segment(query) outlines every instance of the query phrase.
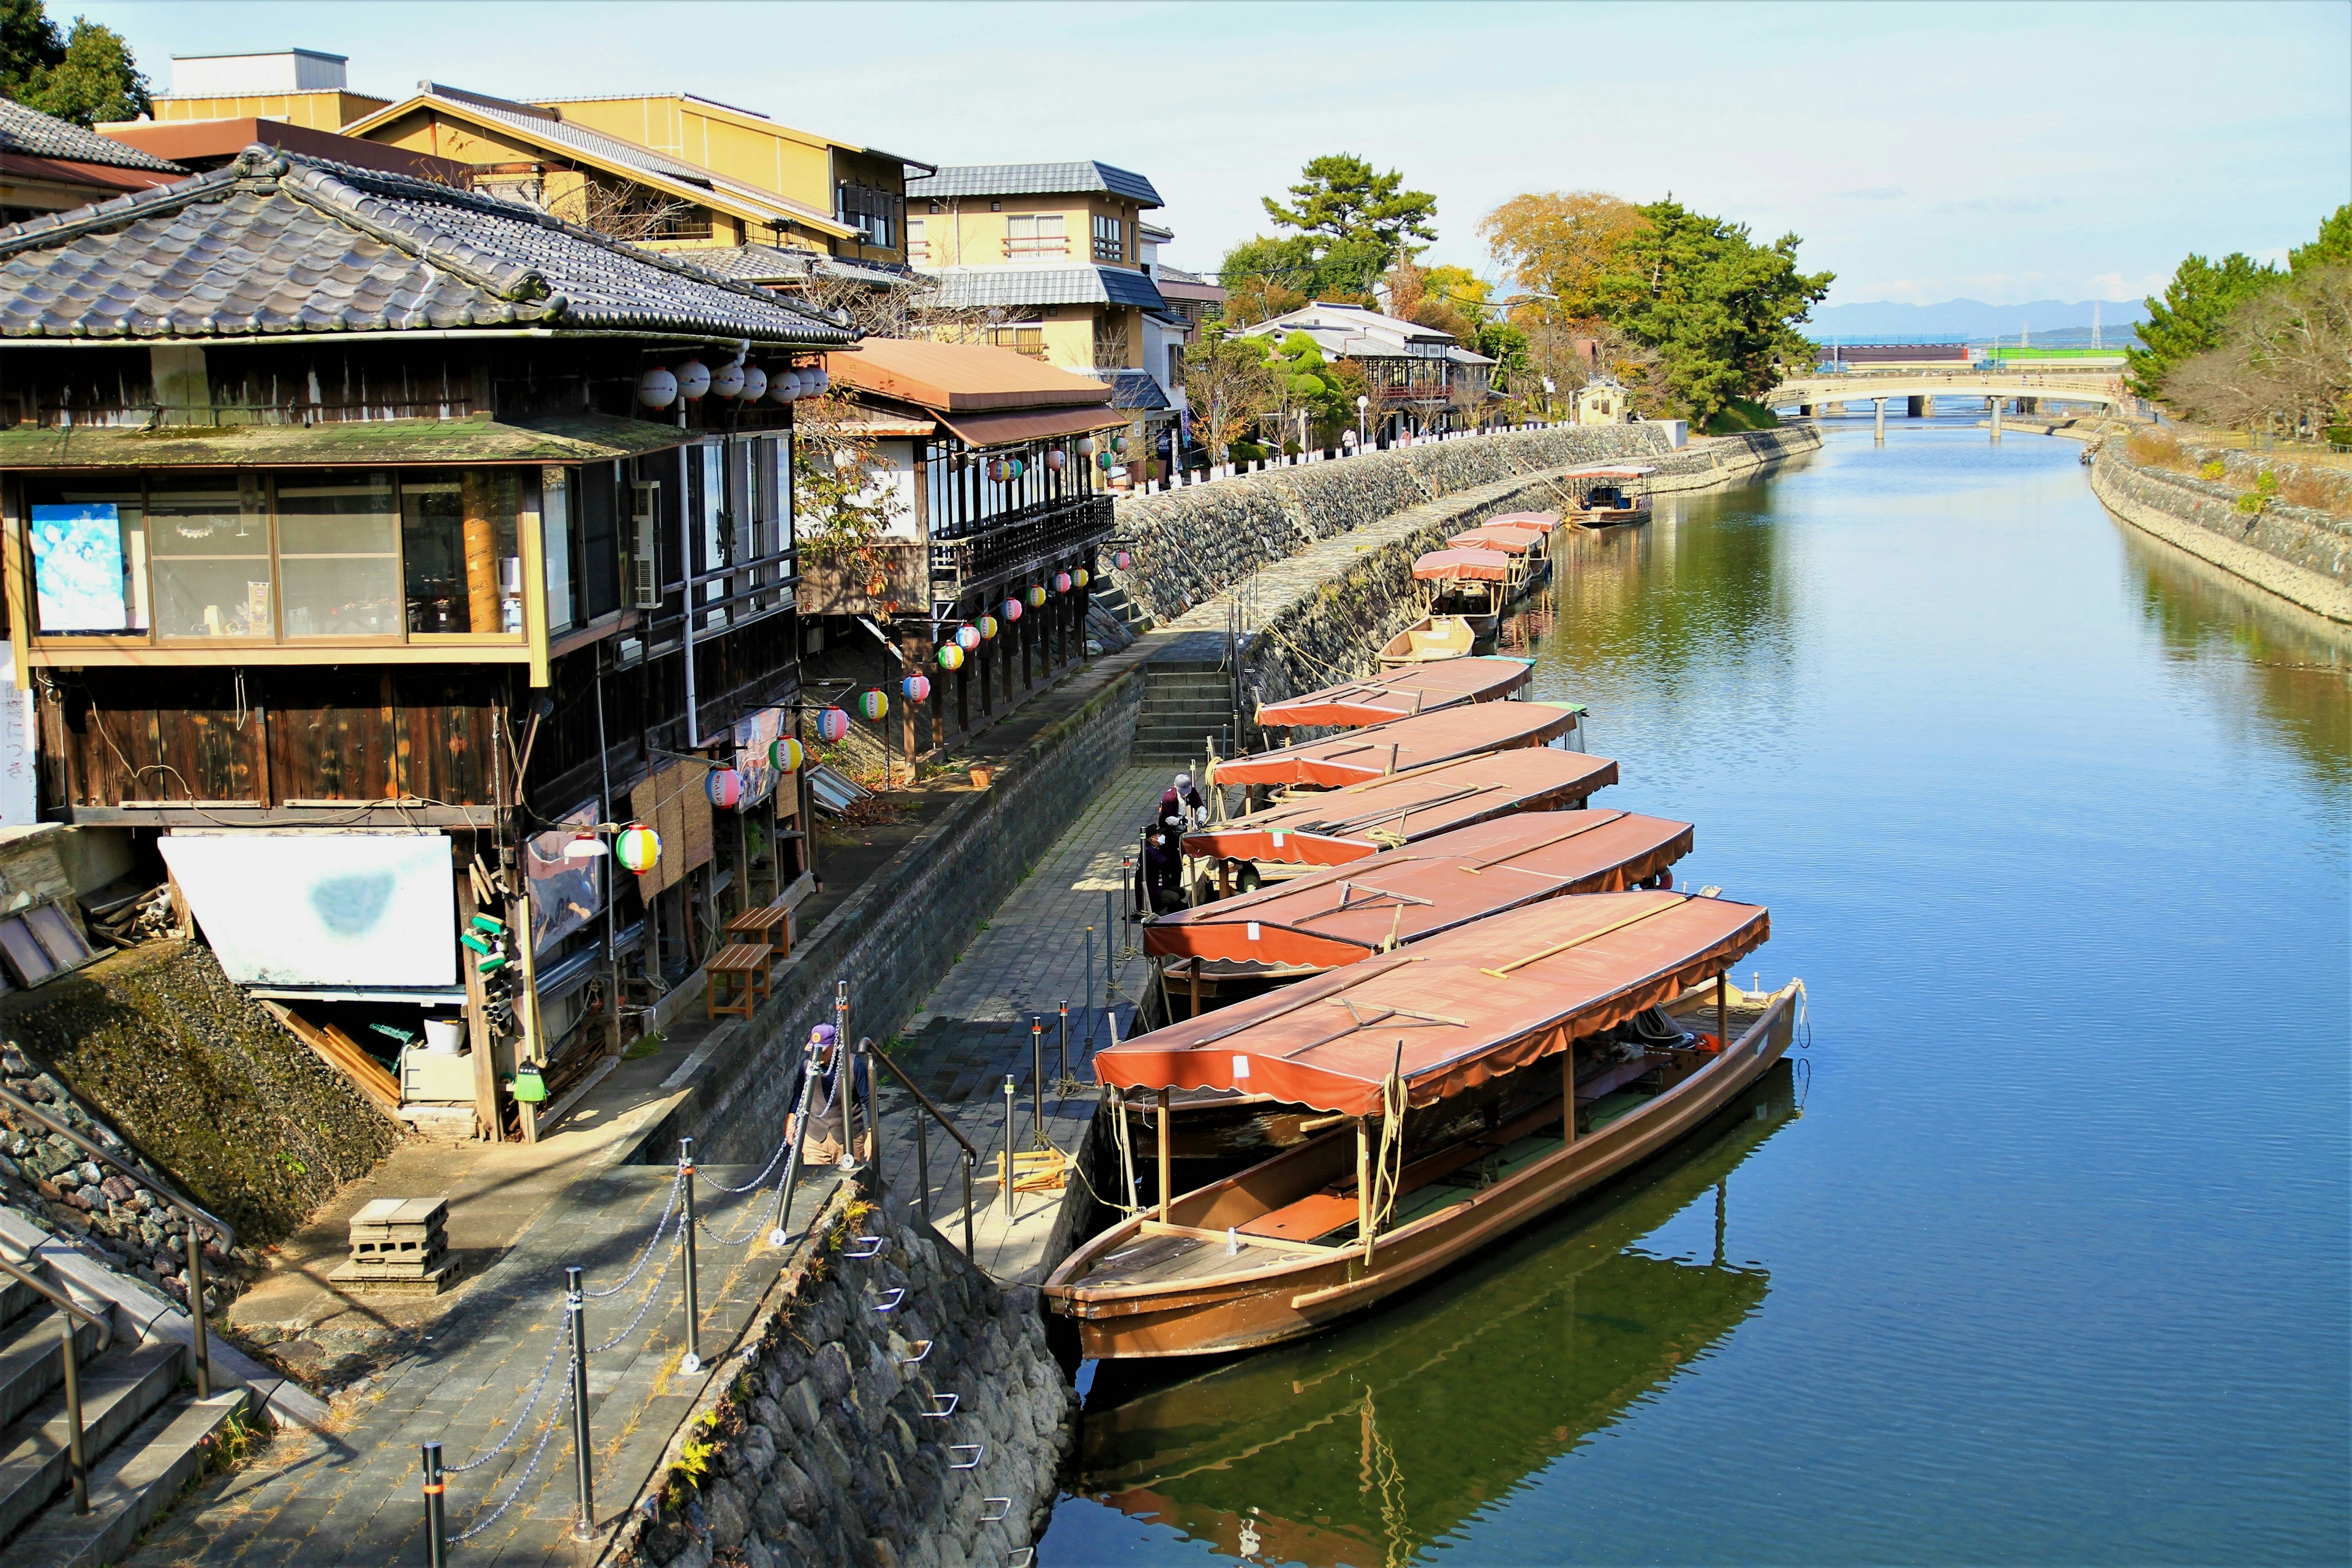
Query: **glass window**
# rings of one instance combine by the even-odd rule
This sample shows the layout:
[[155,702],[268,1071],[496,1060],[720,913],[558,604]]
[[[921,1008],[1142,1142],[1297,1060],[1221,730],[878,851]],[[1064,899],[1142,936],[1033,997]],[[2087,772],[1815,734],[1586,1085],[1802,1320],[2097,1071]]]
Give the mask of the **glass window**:
[[566,630],[575,625],[574,569],[572,533],[568,513],[569,491],[563,468],[551,467],[542,470],[541,521],[548,629],[551,632]]
[[402,486],[401,512],[407,626],[412,633],[518,634],[521,629],[521,571],[517,528],[521,501],[521,477],[509,469],[476,469],[407,481]]
[[1008,255],[1033,254],[1066,254],[1067,250],[1065,215],[1059,213],[1008,215],[1006,247]]
[[147,521],[154,594],[154,629],[161,637],[275,637],[272,557],[261,481],[257,475],[221,479],[173,476],[149,491]]
[[315,637],[396,637],[402,632],[399,551],[401,513],[394,479],[389,471],[328,472],[279,480],[275,490],[285,637],[289,639]]
[[140,489],[104,489],[81,482],[33,481],[28,487],[28,533],[33,560],[37,627],[42,634],[121,634],[143,631],[149,625],[145,511]]
[[1125,260],[1123,219],[1097,215],[1093,219],[1093,254],[1097,260],[1118,262]]

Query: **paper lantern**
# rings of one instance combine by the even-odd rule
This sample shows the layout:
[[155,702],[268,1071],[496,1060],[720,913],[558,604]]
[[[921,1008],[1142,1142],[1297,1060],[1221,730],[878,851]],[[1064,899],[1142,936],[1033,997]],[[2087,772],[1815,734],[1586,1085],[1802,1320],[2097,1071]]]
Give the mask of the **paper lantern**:
[[1057,573],[1054,577],[1052,585],[1054,593],[1057,595],[1066,595],[1071,591],[1073,580],[1069,573]]
[[985,471],[987,479],[992,482],[1003,482],[1005,475],[1005,466],[1003,460],[999,458],[989,460]]
[[1001,628],[998,619],[992,615],[983,615],[979,621],[977,628],[982,638],[992,639],[997,636]]
[[764,396],[768,388],[768,376],[764,370],[756,366],[746,366],[743,371],[744,381],[741,390],[741,397],[747,402],[757,401]]
[[659,836],[654,829],[642,824],[632,824],[615,836],[613,854],[624,868],[640,875],[651,870],[658,861],[662,847]]
[[709,390],[711,384],[711,373],[699,361],[690,359],[679,366],[676,372],[679,396],[688,401],[699,400]]
[[804,374],[804,394],[822,394],[830,390],[830,374],[828,368],[819,365]]
[[1080,568],[1072,573],[1072,580],[1076,588],[1086,589],[1091,582],[1091,574],[1086,568]]
[[734,399],[743,395],[746,381],[744,368],[740,362],[732,362],[720,367],[712,376],[709,390],[712,395],[724,399]]
[[1132,565],[1132,557],[1129,552],[1121,551],[1115,552],[1113,563],[1115,569],[1122,572],[1129,570]]
[[1007,598],[1000,607],[1003,620],[1007,623],[1018,622],[1023,614],[1023,605],[1019,598]]
[[768,391],[770,400],[779,404],[790,404],[802,395],[803,378],[798,372],[786,371],[772,378]]
[[982,630],[976,626],[967,625],[957,628],[954,634],[954,642],[962,651],[969,652],[977,648],[983,637]]
[[887,717],[889,706],[887,695],[877,689],[870,689],[860,693],[856,700],[859,716],[872,722],[878,722]]
[[931,684],[928,677],[920,674],[909,674],[902,679],[901,687],[902,694],[908,702],[919,704],[927,700],[930,695]]
[[1051,470],[1059,471],[1064,468],[1066,462],[1066,454],[1061,448],[1055,448],[1047,451],[1045,456],[1045,466]]
[[742,798],[742,780],[739,772],[731,768],[717,768],[709,771],[705,777],[706,792],[711,805],[719,809],[730,810],[739,806]]
[[1042,584],[1033,584],[1027,589],[1025,596],[1029,605],[1034,608],[1043,606],[1046,601],[1047,595],[1045,587]]
[[1016,458],[1008,460],[1007,468],[1010,477],[1017,480],[1026,472],[1026,465],[1023,459]]
[[964,661],[964,649],[957,642],[951,641],[940,647],[937,652],[937,662],[942,669],[952,671],[961,668]]
[[1113,456],[1107,451],[1099,454],[1097,458],[1097,466],[1106,472],[1114,466]]
[[849,730],[848,715],[839,708],[826,707],[816,715],[816,729],[819,740],[826,743],[837,743],[845,738]]
[[1079,448],[1083,454],[1090,456],[1097,452],[1098,444],[1095,437],[1089,436],[1083,438],[1079,443]]
[[803,767],[805,756],[804,749],[795,738],[789,736],[780,736],[769,748],[769,758],[772,767],[782,773],[796,773]]
[[1124,453],[1129,446],[1126,437],[1122,436],[1113,437],[1110,444],[1112,451],[1116,453]]
[[677,378],[667,367],[656,364],[648,368],[641,374],[636,392],[638,401],[646,407],[659,409],[669,406],[677,398],[678,392]]

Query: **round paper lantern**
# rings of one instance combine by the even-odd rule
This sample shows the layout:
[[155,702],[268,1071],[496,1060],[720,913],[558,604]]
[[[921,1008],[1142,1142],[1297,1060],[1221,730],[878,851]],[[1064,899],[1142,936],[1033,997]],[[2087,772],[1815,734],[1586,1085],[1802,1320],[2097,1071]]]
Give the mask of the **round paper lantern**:
[[767,394],[771,400],[779,404],[790,404],[801,395],[803,378],[798,372],[786,371],[772,377]]
[[613,854],[625,869],[641,875],[652,869],[658,861],[662,847],[659,836],[654,829],[642,824],[632,824],[615,836]]
[[816,729],[819,740],[826,743],[837,743],[845,737],[849,729],[848,716],[842,709],[828,707],[817,713]]
[[1114,554],[1113,561],[1114,568],[1121,572],[1129,570],[1132,565],[1132,557],[1129,552],[1120,551]]
[[1072,574],[1072,580],[1076,588],[1083,589],[1090,585],[1091,574],[1086,568],[1079,568]]
[[1097,458],[1097,466],[1106,472],[1114,466],[1113,457],[1108,451],[1099,453]]
[[756,366],[745,366],[743,370],[743,384],[741,388],[741,395],[746,402],[757,401],[765,395],[768,388],[768,376],[764,370]]
[[1097,452],[1098,446],[1097,439],[1090,435],[1082,438],[1079,444],[1080,450],[1083,454],[1090,456]]
[[1029,605],[1034,608],[1043,606],[1046,601],[1047,595],[1045,587],[1042,584],[1033,584],[1027,589],[1025,596]]
[[1005,472],[1003,459],[989,459],[985,471],[987,479],[992,482],[1002,482]]
[[743,395],[746,383],[744,368],[740,362],[730,362],[719,369],[712,376],[709,390],[712,395],[723,399],[736,399]]
[[1023,605],[1019,598],[1007,598],[1000,607],[1003,620],[1007,623],[1018,622],[1023,613]]
[[804,748],[794,737],[780,736],[770,747],[770,761],[772,767],[782,773],[797,773],[804,763]]
[[731,768],[718,768],[708,771],[705,781],[707,794],[712,806],[724,810],[734,809],[740,804],[742,796],[742,781],[739,772]]
[[877,689],[870,689],[860,693],[856,700],[860,716],[871,722],[878,722],[887,717],[889,706],[887,695]]
[[820,394],[829,391],[830,385],[829,368],[820,365],[806,374],[808,380],[804,382],[804,395]]
[[978,623],[977,627],[982,639],[993,639],[1001,628],[997,617],[992,615],[983,615]]
[[942,669],[952,671],[961,668],[964,661],[964,649],[956,642],[951,641],[939,647],[937,651],[937,662]]
[[1058,471],[1062,470],[1066,462],[1066,454],[1061,448],[1055,448],[1047,451],[1045,456],[1045,464],[1050,470]]
[[1026,472],[1026,465],[1024,459],[1016,458],[1009,460],[1008,467],[1011,477],[1017,479]]
[[643,405],[655,409],[666,408],[675,401],[679,391],[677,378],[667,367],[656,364],[646,369],[641,375],[636,391],[637,399]]
[[957,628],[954,634],[954,642],[961,650],[968,652],[976,649],[982,639],[983,634],[978,626],[967,625]]
[[931,685],[929,679],[923,674],[909,674],[902,679],[901,687],[902,694],[908,702],[919,704],[928,700],[930,694]]
[[1112,452],[1123,453],[1127,450],[1128,443],[1125,437],[1121,436],[1113,437],[1110,444]]
[[690,360],[678,366],[676,372],[679,396],[688,401],[698,400],[709,391],[711,384],[711,372],[698,360]]
[[1066,595],[1070,592],[1074,581],[1068,573],[1057,573],[1053,579],[1053,591],[1057,595]]

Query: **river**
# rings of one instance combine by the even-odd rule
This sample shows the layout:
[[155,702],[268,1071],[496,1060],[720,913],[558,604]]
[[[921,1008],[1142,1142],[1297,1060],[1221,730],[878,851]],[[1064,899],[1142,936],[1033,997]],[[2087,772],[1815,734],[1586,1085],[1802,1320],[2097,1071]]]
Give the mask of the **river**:
[[2342,1563],[2352,1547],[2352,1218],[2351,653],[2307,617],[2114,522],[2091,496],[2074,442],[1972,429],[1969,417],[1894,422],[1878,447],[1866,420],[1833,421],[1823,449],[1738,490],[1664,501],[1648,527],[1581,541],[1555,575],[1556,626],[1537,645],[1537,695],[1590,703],[1591,749],[1620,759],[1623,782],[1597,800],[1698,824],[1681,879],[1771,906],[1774,940],[1743,968],[1808,982],[1811,1044],[1708,1131],[1438,1286],[1334,1333],[1168,1382],[1087,1370],[1081,1460],[1038,1555],[1042,1564],[1741,1563]]

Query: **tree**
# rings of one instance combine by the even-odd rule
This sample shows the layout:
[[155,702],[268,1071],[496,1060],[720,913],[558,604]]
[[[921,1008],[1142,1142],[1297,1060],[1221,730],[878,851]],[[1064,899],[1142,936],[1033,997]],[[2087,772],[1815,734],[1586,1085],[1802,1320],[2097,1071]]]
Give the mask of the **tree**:
[[2216,263],[2193,252],[2179,264],[2161,300],[2150,296],[2145,300],[2149,318],[2137,329],[2140,346],[2126,349],[2127,383],[2137,395],[2151,398],[2164,397],[2167,379],[2175,368],[2219,345],[2224,322],[2232,308],[2259,293],[2281,276],[2275,268],[2234,252]]
[[2288,261],[2290,271],[2299,274],[2313,266],[2352,264],[2352,202],[2340,206],[2322,223],[2317,236],[2311,244],[2290,250]]
[[55,27],[37,0],[6,0],[6,9],[0,12],[0,91],[27,106],[86,127],[101,121],[126,121],[152,111],[149,89],[124,38],[110,28],[77,17],[68,37],[59,47]]
[[25,103],[37,83],[65,58],[66,46],[40,0],[0,0],[0,96]]
[[1200,339],[1187,350],[1184,385],[1194,439],[1210,450],[1213,462],[1223,462],[1233,443],[1277,404],[1281,395],[1264,339],[1230,332],[1220,323],[1205,325]]
[[2252,293],[2231,309],[2217,333],[2216,346],[2173,365],[2164,376],[2165,400],[2184,416],[2219,425],[2250,428],[2315,429],[2352,421],[2352,266],[2305,259],[2290,278]]
[[899,505],[887,460],[862,418],[856,402],[842,391],[830,391],[796,401],[791,454],[793,471],[794,541],[803,563],[838,571],[845,584],[862,584],[881,573],[877,545],[896,518]]
[[1538,319],[1572,322],[1601,314],[1604,282],[1622,274],[1626,248],[1647,225],[1641,210],[1615,196],[1593,192],[1523,194],[1501,205],[1480,222],[1479,232],[1517,288],[1536,299],[1528,301],[1528,314]]
[[1375,173],[1368,161],[1342,153],[1312,159],[1303,167],[1301,181],[1288,188],[1294,203],[1286,206],[1269,197],[1261,199],[1266,212],[1279,226],[1295,229],[1312,243],[1318,258],[1328,258],[1336,250],[1361,261],[1378,258],[1370,277],[1397,260],[1409,259],[1418,249],[1412,241],[1433,242],[1436,199],[1431,193],[1403,190],[1400,172]]
[[1370,242],[1350,241],[1322,247],[1312,236],[1255,237],[1233,247],[1220,267],[1219,279],[1229,291],[1224,314],[1236,325],[1251,325],[1303,306],[1312,300],[1372,305],[1375,287],[1388,263],[1384,255]]

